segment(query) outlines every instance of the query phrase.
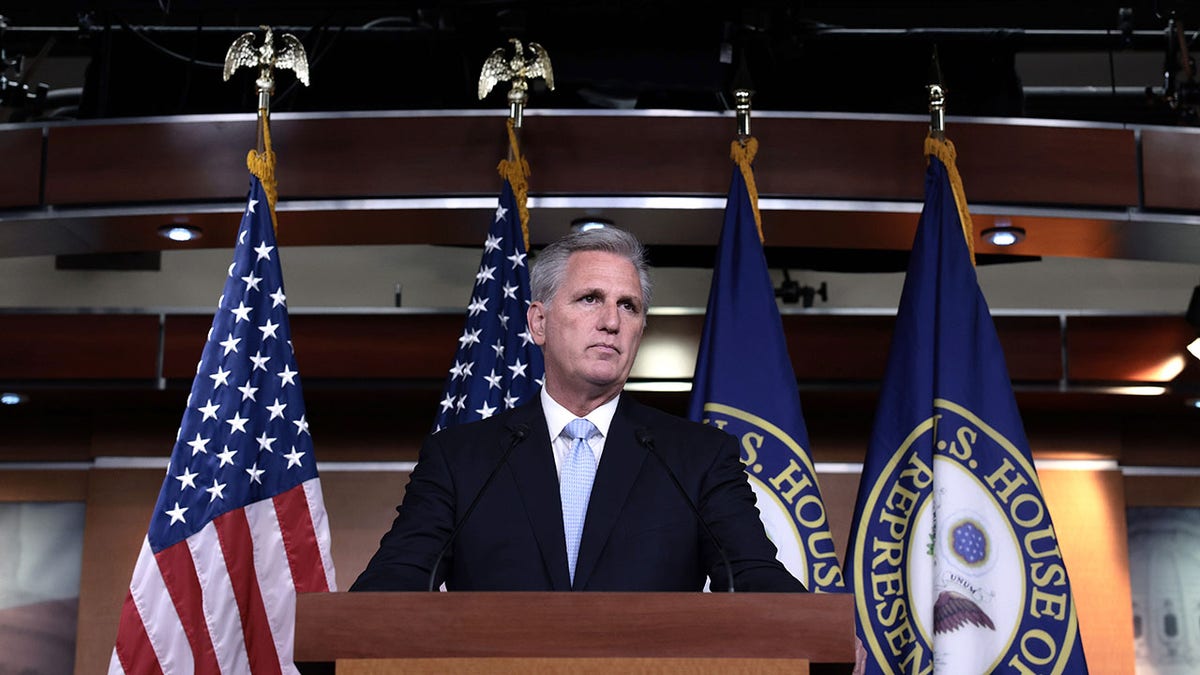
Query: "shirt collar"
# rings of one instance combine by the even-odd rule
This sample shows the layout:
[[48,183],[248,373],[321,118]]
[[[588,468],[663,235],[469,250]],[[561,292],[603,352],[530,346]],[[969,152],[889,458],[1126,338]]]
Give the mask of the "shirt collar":
[[[559,437],[566,425],[578,417],[554,400],[543,387],[540,393],[540,398],[550,437],[552,441]],[[597,408],[584,417],[595,425],[602,437],[607,438],[611,424],[620,398],[620,394]]]

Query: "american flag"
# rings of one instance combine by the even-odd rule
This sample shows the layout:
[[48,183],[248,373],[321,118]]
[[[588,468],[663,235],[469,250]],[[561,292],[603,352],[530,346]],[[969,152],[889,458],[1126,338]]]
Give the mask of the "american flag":
[[140,552],[123,609],[108,673],[296,673],[293,656],[295,592],[336,590],[328,524],[293,353],[280,263],[267,199],[260,181],[252,177],[247,206],[241,221],[233,259],[196,374],[166,476]]
[[510,183],[505,180],[498,205],[486,238],[480,266],[467,310],[466,322],[445,387],[435,423],[434,432],[454,425],[488,418],[497,412],[528,402],[543,384],[544,368],[540,348],[535,345],[527,327],[526,314],[530,302],[529,271],[517,206]]

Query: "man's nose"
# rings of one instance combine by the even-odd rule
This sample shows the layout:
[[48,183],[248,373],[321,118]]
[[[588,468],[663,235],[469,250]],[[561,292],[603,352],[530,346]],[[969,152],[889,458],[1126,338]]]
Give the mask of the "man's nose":
[[605,331],[614,332],[618,330],[620,323],[619,307],[614,303],[605,303],[599,313],[598,328]]

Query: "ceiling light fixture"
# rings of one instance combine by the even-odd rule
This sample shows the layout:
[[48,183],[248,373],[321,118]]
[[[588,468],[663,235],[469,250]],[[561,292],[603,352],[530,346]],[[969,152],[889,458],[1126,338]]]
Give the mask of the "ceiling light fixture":
[[0,393],[0,405],[7,405],[12,406],[22,404],[28,401],[28,397],[23,394],[12,392]]
[[202,231],[200,228],[188,225],[172,224],[159,227],[157,231],[159,235],[177,242],[185,242],[197,239],[202,236]]
[[990,244],[1000,247],[1008,247],[1023,241],[1025,237],[1025,229],[1008,225],[998,225],[998,226],[985,229],[981,232],[981,237]]
[[574,232],[584,232],[592,230],[601,229],[614,226],[613,221],[607,219],[596,217],[585,217],[576,219],[571,222],[571,230]]

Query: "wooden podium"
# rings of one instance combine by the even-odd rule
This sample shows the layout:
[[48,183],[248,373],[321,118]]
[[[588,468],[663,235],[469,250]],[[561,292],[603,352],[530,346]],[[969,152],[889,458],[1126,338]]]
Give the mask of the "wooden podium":
[[729,593],[648,593],[454,592],[446,593],[319,593],[298,595],[294,657],[297,663],[335,663],[339,675],[358,674],[458,672],[463,673],[808,673],[808,663],[853,663],[854,651],[853,597],[848,595]]

